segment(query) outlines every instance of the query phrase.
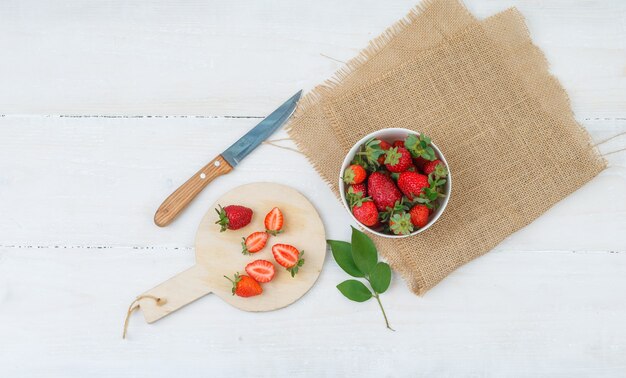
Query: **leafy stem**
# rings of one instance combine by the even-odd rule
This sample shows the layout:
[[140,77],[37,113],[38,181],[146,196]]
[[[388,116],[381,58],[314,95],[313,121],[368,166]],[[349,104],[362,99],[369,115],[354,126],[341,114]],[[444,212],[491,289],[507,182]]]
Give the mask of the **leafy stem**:
[[395,332],[395,328],[394,330],[390,325],[385,311],[380,299],[380,295],[378,293],[374,293],[374,297],[377,301],[382,312],[386,325],[387,328]]
[[395,331],[390,325],[385,311],[381,301],[380,298],[380,293],[373,289],[372,283],[371,283],[369,275],[368,275],[364,277],[368,282],[372,288],[372,292],[373,292],[372,296],[376,299],[381,310],[386,324],[386,327],[392,331],[396,332]]
[[386,326],[390,330],[395,331],[390,325],[387,316],[380,299],[380,294],[384,293],[390,285],[391,279],[391,267],[386,263],[378,260],[378,253],[372,240],[364,233],[352,227],[352,238],[350,243],[344,241],[328,240],[330,246],[335,260],[342,269],[351,276],[357,278],[362,278],[368,282],[371,289],[366,286],[362,281],[351,279],[341,282],[337,287],[342,294],[349,299],[356,302],[364,302],[374,297],[382,311]]

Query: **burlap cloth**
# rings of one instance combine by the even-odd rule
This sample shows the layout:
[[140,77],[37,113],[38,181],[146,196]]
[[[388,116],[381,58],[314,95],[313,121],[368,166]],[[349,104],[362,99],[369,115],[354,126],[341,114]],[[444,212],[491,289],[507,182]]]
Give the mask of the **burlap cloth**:
[[331,80],[316,88],[304,98],[288,129],[289,134],[336,194],[340,166],[348,150],[365,134],[387,127],[403,127],[427,133],[444,153],[449,164],[453,185],[450,201],[441,218],[428,230],[414,237],[395,240],[372,236],[381,253],[404,278],[412,291],[420,295],[430,289],[458,267],[487,252],[512,233],[530,223],[556,203],[596,176],[607,164],[593,147],[586,132],[574,119],[567,95],[556,79],[549,74],[547,62],[539,49],[532,44],[523,18],[517,10],[510,9],[479,23],[458,1],[435,0],[420,6],[374,41]]

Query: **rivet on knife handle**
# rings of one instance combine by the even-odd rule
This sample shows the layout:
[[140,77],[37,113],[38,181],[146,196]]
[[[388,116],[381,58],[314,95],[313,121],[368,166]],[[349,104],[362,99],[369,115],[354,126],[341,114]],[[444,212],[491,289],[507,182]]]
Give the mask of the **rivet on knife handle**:
[[174,192],[164,201],[156,212],[154,218],[155,224],[161,227],[165,226],[172,222],[178,215],[206,186],[206,185],[219,176],[230,172],[233,168],[220,154],[216,158],[202,168]]

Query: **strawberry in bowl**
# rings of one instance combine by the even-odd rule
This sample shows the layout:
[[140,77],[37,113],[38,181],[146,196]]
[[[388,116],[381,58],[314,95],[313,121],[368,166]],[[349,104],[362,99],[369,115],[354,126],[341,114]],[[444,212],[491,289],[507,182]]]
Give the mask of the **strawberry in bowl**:
[[340,174],[339,185],[342,201],[354,219],[370,232],[384,237],[399,238],[417,234],[426,230],[440,217],[446,206],[451,192],[451,177],[445,157],[426,135],[402,128],[391,128],[377,131],[366,136],[354,145],[344,160]]

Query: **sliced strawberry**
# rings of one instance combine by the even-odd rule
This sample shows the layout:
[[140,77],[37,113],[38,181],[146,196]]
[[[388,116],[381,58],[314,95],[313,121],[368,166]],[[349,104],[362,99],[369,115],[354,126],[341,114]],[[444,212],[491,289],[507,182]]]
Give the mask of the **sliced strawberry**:
[[278,207],[274,207],[266,216],[264,221],[266,230],[271,235],[275,236],[282,232],[283,222],[284,224],[284,218],[282,213]]
[[275,269],[272,263],[266,260],[260,260],[256,260],[248,264],[245,268],[246,272],[255,280],[260,283],[265,283],[270,282],[273,278],[275,274]]
[[258,295],[263,292],[262,288],[259,283],[252,278],[246,275],[239,275],[239,273],[235,273],[234,280],[226,276],[223,276],[227,279],[233,283],[232,294],[242,297],[249,297]]
[[291,245],[285,244],[275,244],[272,248],[272,252],[275,260],[279,264],[287,269],[291,273],[292,277],[298,272],[298,268],[302,266],[305,260],[302,257],[305,251],[298,251],[298,249]]
[[251,234],[246,238],[242,238],[242,254],[246,255],[257,252],[264,248],[269,237],[268,233],[264,232],[255,232]]

